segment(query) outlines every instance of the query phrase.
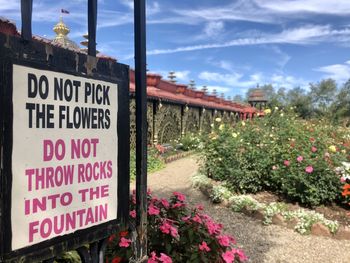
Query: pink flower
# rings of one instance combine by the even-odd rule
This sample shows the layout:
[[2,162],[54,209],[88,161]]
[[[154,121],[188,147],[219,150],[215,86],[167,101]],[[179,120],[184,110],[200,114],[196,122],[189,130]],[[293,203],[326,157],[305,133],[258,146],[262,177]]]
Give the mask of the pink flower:
[[177,208],[183,207],[187,206],[183,203],[174,203],[176,204],[172,205],[172,208]]
[[225,235],[223,236],[218,236],[217,239],[220,245],[224,247],[226,247],[230,246],[230,237]]
[[179,236],[178,233],[178,229],[175,227],[174,227],[166,221],[164,221],[162,225],[159,228],[162,233],[166,234],[170,234],[172,237],[177,238]]
[[178,200],[183,202],[184,201],[186,200],[186,196],[183,194],[179,192],[174,192],[173,195],[176,196]]
[[162,222],[164,223],[158,228],[162,231],[161,232],[165,234],[169,234],[170,233],[170,229],[171,225],[166,221]]
[[119,246],[122,247],[129,247],[129,246],[131,242],[131,240],[129,239],[127,239],[123,237],[120,239]]
[[230,263],[234,262],[235,256],[233,252],[231,251],[227,251],[221,255],[225,262],[226,263]]
[[170,257],[163,253],[160,253],[161,256],[159,258],[160,261],[166,263],[172,263],[172,259]]
[[305,168],[305,172],[311,174],[313,171],[314,170],[312,166],[308,166]]
[[183,222],[184,221],[185,222],[189,220],[191,216],[186,216],[181,218]]
[[242,260],[242,262],[247,260],[248,259],[244,252],[242,251],[244,250],[238,249],[234,249],[233,247],[232,252],[236,254],[237,254],[240,260],[241,262]]
[[313,147],[312,145],[311,150],[314,154],[317,150],[318,149],[314,146]]
[[170,235],[175,238],[179,237],[178,230],[176,227],[171,226],[170,229]]
[[303,161],[303,157],[302,156],[298,156],[297,159],[297,160],[299,163]]
[[201,224],[202,222],[202,220],[198,215],[197,213],[192,219],[193,221],[198,223]]
[[162,205],[166,208],[169,208],[169,202],[165,199],[161,199],[161,201]]
[[149,259],[148,259],[147,263],[157,263],[157,259],[156,254],[153,250],[153,253],[152,251]]
[[158,215],[160,212],[160,210],[152,204],[151,204],[148,209],[148,214],[151,215]]
[[342,183],[346,182],[346,178],[342,177],[341,176],[340,180]]
[[219,234],[222,228],[222,225],[221,224],[217,224],[210,220],[209,219],[206,223],[207,228],[210,235],[217,234]]
[[290,161],[289,160],[285,160],[284,163],[284,165],[288,167],[290,165]]
[[196,207],[196,209],[202,211],[204,208],[202,204],[198,204]]
[[136,218],[136,211],[135,210],[131,210],[129,213],[129,214],[132,218]]
[[202,251],[210,252],[208,251],[212,250],[208,247],[206,242],[204,241],[199,245],[199,249]]

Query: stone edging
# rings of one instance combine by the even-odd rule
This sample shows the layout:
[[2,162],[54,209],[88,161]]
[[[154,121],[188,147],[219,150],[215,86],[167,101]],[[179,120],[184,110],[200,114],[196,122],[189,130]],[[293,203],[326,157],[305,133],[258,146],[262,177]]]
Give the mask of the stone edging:
[[188,156],[193,154],[195,152],[193,151],[188,151],[179,153],[163,158],[164,157],[161,157],[165,163],[169,163],[177,160]]
[[[340,240],[350,240],[350,227],[344,226],[339,226],[335,233],[331,233],[330,229],[326,226],[320,222],[316,222],[312,224],[310,234],[314,235],[319,236],[327,237]],[[299,221],[298,218],[294,217],[288,221],[281,213],[277,213],[272,216],[270,223],[291,229],[295,229]],[[214,187],[218,185],[218,182],[207,178],[204,184],[196,185],[199,190],[206,196],[211,200]],[[246,215],[261,221],[263,222],[266,217],[265,213],[263,209],[252,209],[247,206],[245,206],[239,211]],[[227,198],[223,198],[216,203],[225,207],[231,208],[232,204]]]

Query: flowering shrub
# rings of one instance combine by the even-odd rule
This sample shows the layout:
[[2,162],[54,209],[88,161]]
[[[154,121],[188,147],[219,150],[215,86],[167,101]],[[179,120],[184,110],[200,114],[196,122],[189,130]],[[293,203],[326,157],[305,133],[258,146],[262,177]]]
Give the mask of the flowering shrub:
[[[215,223],[211,217],[203,213],[203,207],[200,205],[193,209],[189,208],[186,202],[186,197],[182,194],[178,192],[174,192],[170,200],[164,199],[160,199],[148,194],[148,244],[149,256],[148,263],[165,262],[163,263],[180,262],[214,262],[223,263],[244,262],[247,258],[242,250],[236,246],[235,238],[222,233],[222,225]],[[132,242],[128,232],[120,232],[119,235],[114,235],[110,237],[107,253],[106,262],[112,263],[127,262],[132,255],[131,242]],[[135,216],[135,194],[131,199],[131,221]]]
[[254,193],[264,190],[272,191],[283,195],[292,200],[310,206],[341,200],[341,188],[344,183],[334,169],[340,166],[342,161],[346,161],[350,154],[349,139],[349,130],[341,130],[321,122],[308,122],[297,119],[292,112],[284,112],[277,110],[270,112],[265,112],[265,117],[239,123],[233,128],[224,125],[219,121],[215,121],[213,131],[204,139],[202,153],[203,169],[209,177],[221,181],[225,181],[232,191],[243,193]]
[[180,149],[184,150],[185,151],[193,150],[197,149],[200,143],[200,138],[191,133],[192,134],[187,134],[180,139]]

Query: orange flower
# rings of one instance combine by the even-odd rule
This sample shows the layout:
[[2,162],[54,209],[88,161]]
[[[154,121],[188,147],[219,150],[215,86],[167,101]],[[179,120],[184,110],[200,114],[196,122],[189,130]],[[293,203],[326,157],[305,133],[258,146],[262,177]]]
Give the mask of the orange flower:
[[347,196],[350,195],[350,184],[346,184],[343,186],[343,190],[342,194],[343,196]]

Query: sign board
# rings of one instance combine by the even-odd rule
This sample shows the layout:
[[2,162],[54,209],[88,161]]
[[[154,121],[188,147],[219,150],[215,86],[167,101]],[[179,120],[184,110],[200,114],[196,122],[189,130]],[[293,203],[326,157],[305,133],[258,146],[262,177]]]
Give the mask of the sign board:
[[[60,60],[48,65],[41,61],[34,63],[37,55],[34,51],[31,58],[15,59],[10,52],[4,52],[4,46],[0,50],[1,63],[0,100],[0,162],[0,260],[31,262],[39,255],[43,259],[80,246],[106,238],[117,229],[119,223],[125,222],[128,214],[129,184],[129,86],[128,67],[114,62],[105,63],[99,70],[89,75],[84,72],[84,64],[80,63],[66,65]],[[70,55],[74,52],[56,49],[53,55],[66,54]],[[42,51],[41,43],[34,43],[32,48]]]
[[41,70],[13,64],[13,140],[12,163],[12,198],[11,218],[12,230],[12,249],[18,249],[35,244],[54,237],[67,234],[112,220],[117,218],[117,109],[117,84],[95,80],[45,70]]

